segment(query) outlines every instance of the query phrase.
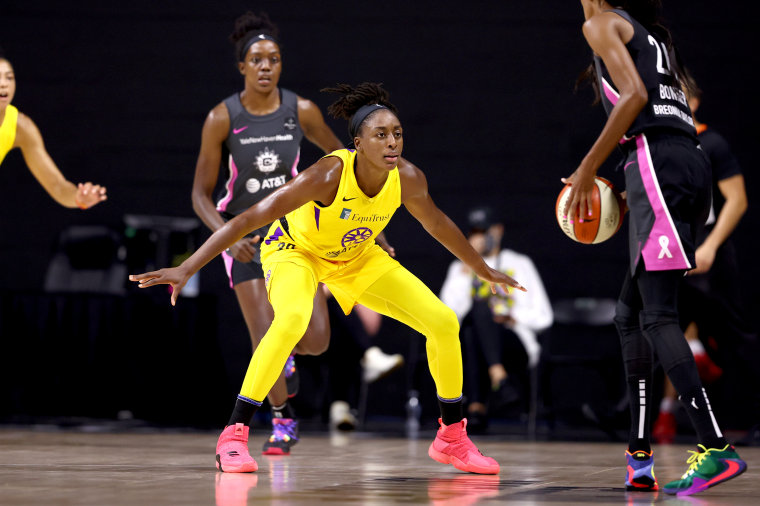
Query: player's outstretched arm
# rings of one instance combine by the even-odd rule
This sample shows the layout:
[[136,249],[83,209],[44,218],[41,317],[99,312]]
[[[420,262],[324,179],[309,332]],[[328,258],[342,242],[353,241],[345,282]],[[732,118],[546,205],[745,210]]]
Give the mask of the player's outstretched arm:
[[320,160],[300,175],[287,183],[258,203],[217,229],[201,247],[178,267],[162,269],[146,273],[128,276],[130,280],[139,282],[140,288],[161,284],[167,284],[173,287],[171,302],[174,306],[180,291],[190,277],[212,259],[251,231],[266,225],[285,215],[291,211],[310,201],[332,202],[336,195],[342,169],[342,161],[335,157],[328,157]]
[[107,199],[105,187],[88,182],[75,185],[67,180],[62,174],[46,150],[43,139],[35,123],[27,115],[19,114],[17,129],[16,143],[21,150],[26,163],[32,174],[54,200],[63,206],[70,208],[78,207],[84,209],[91,207]]
[[496,293],[497,284],[507,291],[507,285],[526,291],[517,281],[503,273],[489,267],[482,258],[472,247],[469,242],[451,219],[436,206],[428,192],[428,188],[425,176],[420,170],[408,161],[402,159],[398,165],[401,178],[402,202],[409,211],[422,225],[426,231],[458,258],[472,269],[478,277],[490,283],[492,292]]

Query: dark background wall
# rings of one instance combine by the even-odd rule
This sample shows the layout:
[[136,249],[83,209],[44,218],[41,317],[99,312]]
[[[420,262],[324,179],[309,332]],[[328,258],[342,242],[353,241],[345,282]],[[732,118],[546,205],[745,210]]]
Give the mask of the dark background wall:
[[[203,120],[210,108],[242,86],[227,38],[235,17],[248,9],[265,10],[280,27],[284,58],[282,84],[325,108],[332,99],[317,90],[339,82],[383,81],[401,112],[406,141],[404,155],[425,171],[436,203],[461,225],[470,206],[487,204],[496,208],[506,224],[506,245],[533,256],[551,298],[616,295],[626,264],[625,230],[603,245],[587,246],[573,243],[561,233],[552,215],[561,177],[572,173],[604,124],[603,110],[591,107],[592,94],[588,87],[573,95],[573,82],[591,56],[581,34],[582,12],[579,1],[525,2],[400,2],[396,3],[263,1],[259,2],[36,2],[5,0],[0,15],[0,43],[15,66],[18,87],[14,104],[38,123],[53,158],[70,181],[95,181],[108,187],[109,201],[86,212],[62,209],[48,197],[26,169],[19,151],[11,152],[0,168],[2,219],[0,223],[0,288],[5,292],[40,291],[58,232],[70,224],[105,224],[122,231],[124,213],[193,217],[190,193]],[[699,117],[726,136],[744,169],[751,206],[736,234],[747,299],[758,308],[758,263],[753,259],[760,217],[753,200],[760,186],[751,151],[756,144],[758,110],[752,76],[757,64],[752,18],[739,9],[719,9],[708,0],[666,0],[665,15],[683,53],[706,95]],[[434,289],[439,289],[451,256],[402,209],[386,232],[401,261]],[[224,281],[221,262],[216,260],[202,272],[202,291],[219,297],[220,319],[240,331],[241,319]],[[302,150],[302,169],[321,154],[306,142]],[[618,182],[616,154],[600,173]],[[342,139],[347,138],[344,121],[327,120]]]

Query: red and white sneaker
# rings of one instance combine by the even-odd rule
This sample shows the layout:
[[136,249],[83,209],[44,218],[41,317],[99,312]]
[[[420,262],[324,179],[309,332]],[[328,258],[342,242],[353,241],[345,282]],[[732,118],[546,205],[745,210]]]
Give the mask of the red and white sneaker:
[[242,423],[238,423],[226,427],[218,439],[216,450],[216,468],[222,472],[237,473],[255,472],[258,468],[256,461],[250,455],[248,448],[248,443],[249,427]]
[[498,463],[492,458],[484,456],[471,441],[467,435],[466,430],[467,420],[463,419],[458,423],[445,426],[439,417],[440,427],[433,442],[429,447],[428,454],[432,459],[445,464],[451,464],[457,469],[468,472],[482,474],[498,474],[500,468]]

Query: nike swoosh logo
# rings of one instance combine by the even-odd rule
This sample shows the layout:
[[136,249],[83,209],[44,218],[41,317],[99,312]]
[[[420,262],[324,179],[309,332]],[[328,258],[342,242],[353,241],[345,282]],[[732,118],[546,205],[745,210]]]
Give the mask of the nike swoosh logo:
[[342,201],[350,201],[356,199],[356,197],[350,198],[343,197]]
[[705,488],[712,486],[733,476],[741,469],[741,465],[737,462],[733,460],[726,460],[725,462],[729,467],[719,475],[714,477],[708,481],[704,484]]
[[238,134],[247,129],[248,127],[249,126],[244,126],[244,127],[237,129],[233,129],[233,134]]

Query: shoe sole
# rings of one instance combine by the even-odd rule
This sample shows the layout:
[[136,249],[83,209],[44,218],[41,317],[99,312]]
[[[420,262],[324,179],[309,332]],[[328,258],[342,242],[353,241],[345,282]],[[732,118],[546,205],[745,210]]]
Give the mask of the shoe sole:
[[[715,486],[737,477],[745,472],[748,467],[744,461],[737,462],[740,466],[738,471],[718,481],[712,482],[707,482],[698,485],[693,485],[685,490],[678,491],[674,490],[670,491],[666,489],[662,489],[666,494],[680,496],[687,496],[702,492]],[[707,486],[704,484],[707,483]]]
[[262,450],[262,455],[276,455],[285,456],[290,455],[290,451],[289,450],[285,451],[280,448],[270,448]]
[[434,448],[433,444],[431,444],[428,451],[428,455],[435,461],[445,464],[451,464],[456,468],[465,472],[480,474],[498,474],[500,469],[498,465],[495,467],[488,467],[488,468],[470,464],[471,465],[466,464],[457,458],[439,451]]
[[216,453],[216,467],[219,471],[229,473],[249,473],[254,472],[258,470],[258,466],[255,461],[237,466],[227,466],[224,468],[222,467],[220,455]]

